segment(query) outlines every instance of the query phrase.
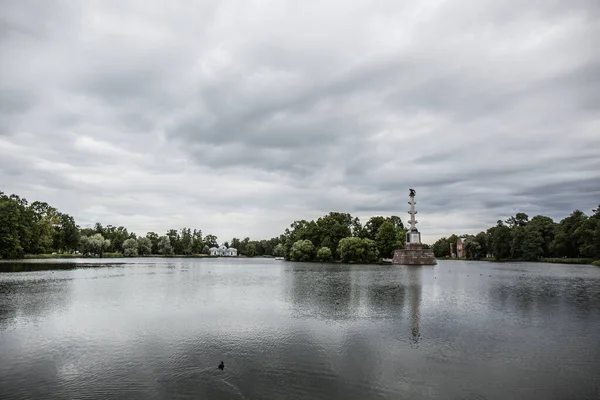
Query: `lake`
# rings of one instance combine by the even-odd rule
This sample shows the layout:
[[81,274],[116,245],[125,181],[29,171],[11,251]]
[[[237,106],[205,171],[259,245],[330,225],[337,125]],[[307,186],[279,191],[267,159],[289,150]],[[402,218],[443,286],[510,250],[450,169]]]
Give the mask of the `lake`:
[[[135,259],[110,259],[24,262],[18,265],[0,263],[0,271],[23,271],[0,273],[0,399],[427,399],[600,399],[600,268],[582,265],[440,261],[437,266],[347,265],[295,263],[265,259],[183,259],[143,258]],[[216,368],[222,360],[226,368],[222,371]]]

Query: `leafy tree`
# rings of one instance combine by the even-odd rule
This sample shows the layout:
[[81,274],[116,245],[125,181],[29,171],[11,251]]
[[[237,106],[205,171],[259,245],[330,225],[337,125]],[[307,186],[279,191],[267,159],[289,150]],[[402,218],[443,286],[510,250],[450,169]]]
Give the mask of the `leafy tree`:
[[200,254],[202,251],[204,245],[202,239],[202,232],[203,231],[194,229],[192,236],[192,253],[195,254]]
[[313,244],[310,240],[307,239],[303,240],[299,240],[294,243],[291,248],[289,256],[290,260],[295,261],[312,261],[315,255],[315,249]]
[[109,239],[105,239],[99,232],[91,236],[80,236],[80,249],[83,254],[96,255],[102,257],[105,251],[106,251],[110,248],[111,244]]
[[327,247],[322,247],[317,251],[316,258],[317,260],[321,262],[329,262],[331,261],[333,256],[331,250]]
[[465,255],[467,259],[476,260],[480,259],[482,256],[482,249],[480,243],[473,238],[471,237],[469,241],[468,239],[464,245],[465,249]]
[[210,248],[214,247],[218,247],[217,237],[213,235],[209,234],[210,235],[206,235],[204,239],[204,243]]
[[375,238],[376,245],[379,253],[382,257],[387,258],[391,257],[393,255],[395,248],[399,246],[399,237],[398,229],[394,226],[392,222],[388,220],[381,224]]
[[273,254],[272,255],[276,257],[284,257],[286,256],[285,252],[285,248],[283,244],[279,243],[281,244],[277,244],[273,250]]
[[158,252],[161,254],[166,255],[170,255],[174,254],[173,247],[171,244],[171,239],[167,236],[163,236],[159,238],[158,247]]
[[146,237],[140,237],[138,238],[137,239],[137,244],[138,254],[143,256],[152,254],[152,244],[150,240]]
[[331,212],[327,215],[316,220],[316,227],[310,223],[307,225],[309,236],[306,238],[314,243],[320,243],[321,246],[336,249],[340,240],[347,237],[352,236],[352,232],[353,220],[350,214],[335,212]]
[[552,255],[551,251],[552,243],[554,239],[555,235],[556,225],[552,219],[545,216],[537,215],[530,220],[527,227],[536,231],[537,231],[542,238],[542,255],[545,257],[551,257]]
[[179,233],[176,229],[171,229],[167,231],[166,236],[169,238],[171,247],[172,247],[172,252],[175,254],[183,254],[183,248],[181,240]]
[[380,227],[386,222],[386,218],[382,216],[374,216],[376,217],[371,217],[365,225],[366,237],[372,240],[376,240],[376,236],[378,232]]
[[153,254],[158,254],[159,252],[158,244],[160,238],[158,234],[154,232],[149,232],[146,234],[146,238],[151,241],[151,249],[150,253]]
[[67,214],[59,213],[58,216],[59,223],[55,228],[55,232],[53,240],[53,248],[60,252],[69,252],[77,248],[79,243],[79,227],[77,226],[73,217]]
[[24,211],[24,208],[16,201],[0,192],[0,258],[16,258],[22,256],[24,252],[21,240],[22,238],[21,233],[24,227],[21,226],[21,215]]
[[511,231],[511,237],[512,237],[510,249],[511,248],[510,258],[514,259],[519,259],[523,258],[522,244],[525,239],[526,234],[526,230],[525,226],[515,225]]
[[479,247],[478,253],[477,255],[478,259],[487,257],[488,251],[487,245],[488,241],[487,235],[486,232],[479,232],[473,239],[474,241],[478,243]]
[[573,258],[580,257],[580,247],[583,242],[583,237],[585,230],[580,228],[585,225],[587,218],[583,212],[579,210],[575,210],[570,216],[560,221],[555,231],[555,237],[552,246],[554,252],[556,256]]
[[377,261],[379,254],[375,241],[367,238],[348,237],[341,240],[339,244],[338,251],[343,262],[347,262],[368,263]]
[[506,224],[511,228],[518,227],[525,227],[528,223],[528,215],[524,213],[517,213],[514,217],[510,217],[506,220]]
[[257,251],[257,244],[254,242],[249,242],[245,247],[245,255],[249,257],[254,257],[258,255],[259,255]]
[[123,243],[123,252],[124,256],[129,257],[134,257],[138,255],[138,242],[136,239],[128,238],[130,239],[126,239]]
[[351,226],[352,236],[356,237],[360,237],[363,231],[363,228],[359,218],[355,217],[356,218],[353,218],[351,222]]
[[177,254],[182,254],[187,255],[192,254],[193,246],[193,239],[191,229],[187,228],[183,228],[181,229],[180,240],[180,251],[182,252]]
[[435,257],[441,258],[442,257],[449,257],[450,255],[450,245],[448,239],[445,237],[439,239],[434,243],[433,248]]
[[511,233],[510,228],[504,225],[502,221],[499,220],[496,227],[491,228],[487,231],[490,238],[491,246],[490,246],[493,250],[496,259],[508,259],[511,255],[511,247],[512,237]]
[[524,234],[523,239],[520,245],[521,249],[521,258],[533,261],[538,259],[544,255],[544,239],[542,235],[535,227],[531,226],[524,227]]

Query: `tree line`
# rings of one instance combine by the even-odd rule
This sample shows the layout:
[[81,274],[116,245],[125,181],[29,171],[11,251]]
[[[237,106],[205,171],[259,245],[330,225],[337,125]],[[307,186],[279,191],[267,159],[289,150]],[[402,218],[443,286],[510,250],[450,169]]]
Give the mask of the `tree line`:
[[[538,215],[530,219],[526,213],[518,213],[504,221],[498,220],[496,225],[475,235],[460,235],[467,238],[464,248],[466,259],[480,259],[488,257],[492,257],[498,260],[526,260],[531,261],[543,258],[600,258],[600,204],[589,217],[582,210],[575,210],[567,217],[558,222],[554,222],[552,218],[546,216]],[[450,257],[450,243],[455,244],[459,236],[453,235],[439,239],[433,246],[435,257]]]
[[[211,234],[203,234],[200,229],[185,228],[168,230],[162,235],[150,231],[144,236],[139,236],[122,226],[104,225],[97,223],[91,228],[81,228],[72,216],[61,212],[44,202],[36,201],[31,203],[15,194],[7,195],[0,191],[0,258],[20,258],[28,254],[67,254],[78,253],[88,256],[103,256],[107,253],[117,253],[127,256],[208,254],[210,248],[219,246],[218,238]],[[263,240],[255,240],[234,238],[230,241],[223,242],[223,246],[236,248],[240,256],[278,256],[295,261],[316,261],[371,262],[392,256],[394,249],[404,247],[406,229],[398,216],[387,217],[379,216],[370,218],[363,227],[359,219],[345,213],[332,212],[312,221],[301,220],[293,222],[279,237]]]
[[399,216],[386,217],[380,216],[371,217],[363,226],[360,220],[347,213],[331,212],[326,215],[311,221],[301,220],[293,222],[279,238],[281,242],[274,248],[274,255],[293,261],[317,261],[324,262],[335,261],[365,263],[374,262],[381,258],[388,258],[392,256],[395,249],[404,247],[406,230]]
[[[89,256],[102,256],[106,253],[120,253],[125,256],[209,254],[210,247],[219,247],[218,238],[212,234],[203,235],[200,229],[183,228],[167,230],[164,235],[149,231],[145,236],[139,236],[122,226],[95,224],[93,228],[81,228],[70,215],[62,213],[45,202],[35,201],[31,203],[15,194],[7,195],[0,191],[0,258],[20,258],[27,254],[71,254],[76,252]],[[247,237],[243,239],[234,238],[229,242],[222,243],[228,247],[235,247],[240,255],[255,256],[271,256],[275,247],[280,243],[279,238],[264,240],[251,240]]]

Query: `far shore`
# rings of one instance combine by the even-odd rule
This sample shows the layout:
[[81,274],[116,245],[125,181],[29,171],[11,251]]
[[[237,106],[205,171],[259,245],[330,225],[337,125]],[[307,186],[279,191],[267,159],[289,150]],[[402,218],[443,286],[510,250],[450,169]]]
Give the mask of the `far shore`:
[[440,257],[436,260],[463,261],[483,261],[501,263],[527,262],[540,263],[574,264],[587,265],[591,265],[600,266],[600,260],[596,260],[592,258],[541,258],[537,260],[511,259],[502,259],[498,260],[494,258],[486,258],[474,260],[463,258]]
[[[166,255],[156,254],[130,257],[126,257],[121,253],[104,253],[102,257],[92,256],[88,256],[80,254],[28,254],[19,259],[0,259],[4,261],[12,261],[16,262],[24,260],[61,259],[100,259],[123,258],[215,258],[267,258],[272,259],[276,257],[272,256],[259,256],[251,257],[240,255],[233,257],[225,257],[202,254],[180,255]],[[471,260],[463,258],[438,257],[437,260],[452,261],[483,261],[500,263],[523,262],[548,263],[569,264],[591,265],[600,266],[600,260],[596,260],[591,258],[543,258],[536,260],[517,260],[508,259],[498,260],[494,258],[487,258],[476,260]],[[390,264],[381,261],[371,264]],[[334,260],[332,263],[336,263]]]

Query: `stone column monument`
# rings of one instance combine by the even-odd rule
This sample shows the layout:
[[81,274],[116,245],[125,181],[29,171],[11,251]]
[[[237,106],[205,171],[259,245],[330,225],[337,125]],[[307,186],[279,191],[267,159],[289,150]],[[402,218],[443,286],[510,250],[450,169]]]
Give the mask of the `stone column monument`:
[[392,264],[414,265],[433,265],[437,264],[433,251],[433,249],[424,249],[421,240],[421,236],[416,227],[417,222],[415,218],[417,212],[415,208],[416,203],[414,199],[416,194],[415,189],[409,189],[410,191],[409,195],[410,199],[409,203],[410,207],[409,213],[410,215],[410,227],[406,235],[406,245],[404,249],[396,249],[392,260]]

